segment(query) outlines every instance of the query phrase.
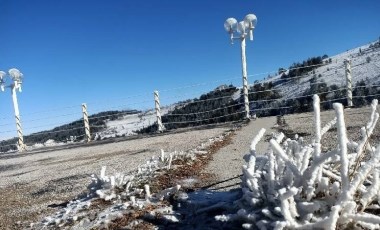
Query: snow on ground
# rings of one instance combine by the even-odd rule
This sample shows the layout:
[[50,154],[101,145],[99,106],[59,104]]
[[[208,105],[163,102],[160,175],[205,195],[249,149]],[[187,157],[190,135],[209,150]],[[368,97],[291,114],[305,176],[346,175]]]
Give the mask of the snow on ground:
[[232,95],[232,100],[236,100],[235,101],[240,99],[240,98],[242,94],[243,93],[241,88],[239,87],[238,87],[236,92]]
[[[328,85],[336,84],[339,87],[344,87],[346,83],[344,60],[349,59],[351,60],[352,74],[352,81],[354,87],[356,82],[363,80],[368,80],[367,84],[376,84],[380,82],[380,48],[375,49],[369,48],[372,43],[353,49],[349,50],[340,54],[324,59],[324,61],[328,61],[331,57],[331,63],[327,63],[326,65],[316,68],[314,73],[310,72],[298,78],[294,78],[294,81],[290,80],[286,82],[276,85],[275,88],[280,91],[284,98],[293,98],[298,96],[303,93],[306,89],[310,87],[310,82],[314,75],[318,76],[321,75],[321,77],[318,77],[318,82],[324,82]],[[278,75],[262,81],[260,83],[271,82],[281,82],[281,75]],[[369,62],[366,61],[369,57]],[[360,49],[362,52],[360,55]]]
[[[147,127],[156,123],[156,114],[155,110],[150,110],[136,114],[125,115],[119,119],[106,122],[106,129],[102,131],[97,133],[95,139],[103,139],[115,137],[126,136],[136,135],[138,130]],[[161,109],[161,116],[165,115],[171,110],[173,106],[168,106],[170,107],[165,107]]]

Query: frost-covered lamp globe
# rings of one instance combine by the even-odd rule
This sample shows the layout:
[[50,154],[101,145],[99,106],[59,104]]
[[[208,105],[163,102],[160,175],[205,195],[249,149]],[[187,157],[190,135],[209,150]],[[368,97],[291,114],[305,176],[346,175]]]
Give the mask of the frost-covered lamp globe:
[[5,86],[5,82],[4,78],[6,74],[4,71],[0,71],[0,85],[1,91],[4,91]]
[[253,30],[256,26],[257,22],[257,17],[253,14],[249,14],[245,16],[244,21],[245,27],[249,30],[250,36],[250,40],[253,40]]
[[225,21],[224,26],[225,30],[229,33],[233,33],[236,29],[237,21],[235,18],[229,18]]
[[247,15],[246,15],[244,19],[245,25],[248,28],[253,28],[251,27],[255,28],[257,23],[257,17],[253,14],[249,14]]
[[15,68],[13,68],[9,70],[9,74],[14,82],[16,90],[17,89],[19,89],[20,93],[21,91],[21,87],[23,74],[17,69]]
[[230,34],[231,43],[233,44],[233,35],[236,30],[237,22],[238,21],[234,18],[229,18],[225,21],[224,26],[225,30]]
[[240,23],[239,21],[237,28],[237,32],[243,35],[244,36],[246,31],[246,27],[244,22],[242,20]]

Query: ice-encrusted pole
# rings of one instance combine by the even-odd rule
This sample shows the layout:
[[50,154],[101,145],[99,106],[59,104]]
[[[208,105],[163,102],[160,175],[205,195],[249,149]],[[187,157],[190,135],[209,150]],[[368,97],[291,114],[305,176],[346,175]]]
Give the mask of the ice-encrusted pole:
[[83,103],[82,106],[82,110],[84,123],[85,131],[85,136],[86,142],[90,142],[91,140],[90,129],[88,116],[87,107],[86,103]]
[[16,86],[13,86],[11,90],[14,107],[15,116],[17,132],[18,134],[18,148],[20,152],[24,151],[25,149],[25,148],[22,129],[20,117],[18,105],[17,98],[16,90]]
[[156,89],[156,91],[154,91],[154,95],[155,107],[156,116],[158,128],[158,132],[163,132],[164,128],[164,127],[162,123],[161,113],[160,106],[159,93]]
[[245,36],[242,36],[241,41],[241,50],[242,68],[243,87],[244,100],[245,114],[246,119],[248,119],[250,118],[250,114],[248,92],[248,79],[247,75],[246,58],[246,52],[245,54],[246,45]]
[[352,85],[351,68],[351,63],[350,59],[346,59],[344,60],[345,68],[346,81],[347,95],[347,105],[348,107],[352,107],[353,106],[352,93]]

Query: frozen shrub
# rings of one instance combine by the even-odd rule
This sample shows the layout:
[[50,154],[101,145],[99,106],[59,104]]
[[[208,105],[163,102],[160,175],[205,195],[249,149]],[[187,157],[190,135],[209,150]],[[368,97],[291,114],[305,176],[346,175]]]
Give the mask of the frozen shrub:
[[[348,140],[346,133],[346,127],[344,119],[343,106],[337,103],[333,105],[337,117],[323,127],[321,126],[319,97],[315,95],[313,99],[314,115],[314,141],[310,144],[306,144],[302,138],[286,139],[282,133],[270,141],[270,149],[264,154],[256,154],[256,145],[263,136],[266,130],[262,129],[252,142],[247,164],[243,166],[242,191],[243,195],[236,203],[239,209],[235,214],[215,216],[218,221],[235,221],[241,223],[243,228],[250,229],[327,229],[346,228],[355,226],[367,229],[380,229],[380,217],[371,213],[380,211],[379,173],[380,147],[371,146],[369,141],[380,115],[376,112],[377,100],[372,101],[372,113],[366,126],[361,129],[361,140],[357,142]],[[328,152],[321,152],[321,140],[324,134],[335,124],[337,128],[338,142],[335,149]]]

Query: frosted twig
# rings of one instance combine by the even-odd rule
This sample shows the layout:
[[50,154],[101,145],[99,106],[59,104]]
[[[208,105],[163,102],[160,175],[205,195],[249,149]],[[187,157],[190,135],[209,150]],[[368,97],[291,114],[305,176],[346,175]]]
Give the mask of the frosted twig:
[[336,124],[337,120],[336,116],[334,119],[329,122],[322,128],[321,132],[321,136],[322,136],[327,132]]
[[250,152],[251,154],[255,154],[256,152],[256,147],[257,143],[261,140],[266,130],[267,129],[262,128],[259,132],[254,138],[251,143],[250,148]]
[[341,168],[342,186],[342,190],[348,190],[349,182],[348,174],[349,164],[347,156],[347,139],[346,128],[344,118],[343,108],[342,104],[334,103],[333,106],[334,107],[337,119],[338,136],[340,156]]
[[273,148],[275,153],[283,159],[286,164],[295,175],[295,176],[299,178],[300,177],[300,173],[297,168],[293,163],[288,157],[280,146],[277,142],[277,141],[273,139],[269,141],[271,142],[270,143]]

